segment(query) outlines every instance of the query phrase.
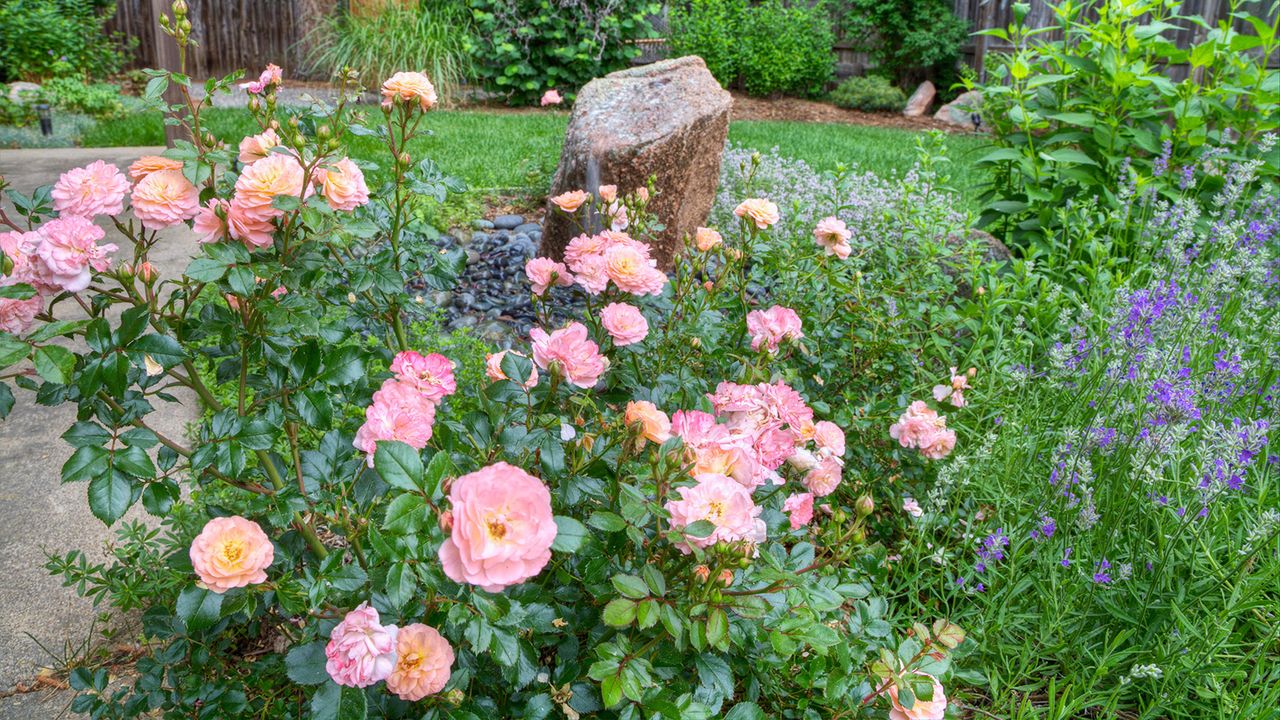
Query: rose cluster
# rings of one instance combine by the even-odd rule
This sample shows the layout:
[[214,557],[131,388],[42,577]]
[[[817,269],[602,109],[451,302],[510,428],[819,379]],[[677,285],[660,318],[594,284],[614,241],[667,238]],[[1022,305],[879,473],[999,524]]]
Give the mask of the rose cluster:
[[420,623],[400,627],[382,624],[378,611],[364,602],[347,614],[333,630],[325,649],[327,673],[334,682],[343,686],[363,688],[384,680],[389,690],[404,700],[416,701],[441,691],[449,680],[454,657],[452,646],[436,629]]
[[925,458],[936,460],[944,458],[952,452],[956,443],[956,431],[946,428],[946,418],[927,406],[924,401],[914,401],[889,429],[889,435],[905,448],[917,448]]
[[424,356],[414,351],[405,351],[396,355],[391,365],[393,376],[384,381],[379,390],[373,394],[372,403],[365,411],[365,421],[357,432],[353,443],[356,448],[366,453],[368,466],[373,467],[376,446],[379,441],[398,441],[420,450],[426,446],[432,435],[437,405],[446,397],[454,393],[456,388],[452,361],[442,355],[434,353]]

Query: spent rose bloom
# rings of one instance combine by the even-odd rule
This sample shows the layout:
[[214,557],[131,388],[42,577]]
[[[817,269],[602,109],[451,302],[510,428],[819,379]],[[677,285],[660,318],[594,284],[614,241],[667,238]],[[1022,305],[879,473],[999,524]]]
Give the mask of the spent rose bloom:
[[695,234],[695,242],[696,246],[699,251],[706,252],[722,244],[724,239],[719,232],[711,228],[697,227]]
[[305,180],[305,170],[294,156],[274,153],[245,167],[235,184],[234,204],[238,206],[247,219],[265,221],[280,217],[284,213],[271,204],[276,196],[304,197],[304,192],[310,195],[310,188]]
[[646,440],[659,444],[666,442],[671,436],[671,423],[667,416],[651,402],[645,401],[630,401],[626,407],[624,421],[629,427],[635,427],[639,430],[641,439]]
[[193,222],[192,229],[197,235],[197,243],[217,243],[229,237],[229,231],[226,219],[230,203],[224,199],[212,198],[197,212]]
[[199,210],[199,190],[178,170],[161,170],[149,174],[136,184],[132,197],[132,207],[134,214],[148,230],[159,230],[195,217]]
[[572,190],[553,197],[550,201],[566,213],[574,213],[586,202],[589,196],[584,190]]
[[948,703],[941,683],[934,677],[921,671],[915,671],[915,674],[928,678],[933,682],[933,695],[931,700],[923,701],[917,697],[909,710],[902,706],[899,700],[899,690],[896,684],[890,683],[887,690],[892,706],[889,712],[889,720],[943,720]]
[[604,253],[604,273],[624,292],[639,295],[660,295],[668,280],[667,275],[655,267],[657,262],[631,245],[617,244],[606,249]]
[[927,459],[940,460],[948,456],[955,448],[957,437],[955,431],[950,429],[940,429],[932,435],[925,441],[921,443],[919,450]]
[[920,446],[923,441],[931,437],[942,426],[937,412],[928,407],[923,401],[913,401],[905,412],[899,417],[898,422],[891,425],[889,431],[891,438],[898,440],[901,446],[905,448],[915,448]]
[[576,266],[587,258],[597,256],[604,251],[608,239],[602,234],[591,235],[581,234],[571,239],[564,250],[564,260],[575,273],[579,271]]
[[271,149],[281,144],[281,139],[273,128],[269,128],[257,135],[247,136],[240,141],[238,148],[238,160],[242,163],[247,165],[264,158],[271,154]]
[[362,170],[350,158],[344,158],[329,166],[319,169],[315,181],[320,185],[321,193],[331,208],[338,211],[349,212],[369,202],[369,192]]
[[849,241],[852,236],[845,223],[833,216],[829,216],[820,220],[813,232],[816,242],[825,249],[825,255],[835,255],[841,259],[845,259],[850,255],[852,250]]
[[39,294],[30,298],[20,299],[0,298],[0,330],[16,335],[21,335],[31,328],[34,323],[36,315],[44,309],[44,300]]
[[68,292],[78,292],[87,287],[91,279],[91,270],[104,271],[110,266],[109,254],[118,250],[115,244],[98,245],[97,241],[105,236],[104,230],[83,217],[68,215],[46,222],[37,230],[43,240],[35,251],[47,272],[47,281]]
[[540,101],[540,105],[544,107],[549,106],[558,105],[562,103],[563,99],[556,89],[550,89],[545,92]]
[[580,323],[574,322],[549,334],[540,328],[533,328],[530,333],[534,361],[541,369],[550,370],[554,364],[569,382],[581,388],[592,388],[606,369],[605,358],[600,354],[598,345],[588,337],[587,328]]
[[366,410],[366,420],[356,433],[353,444],[358,449],[366,453],[368,467],[373,466],[377,442],[391,440],[403,442],[416,449],[423,449],[432,436],[435,417],[436,404],[414,385],[390,377],[373,396],[373,402]]
[[395,356],[390,367],[396,379],[415,388],[428,399],[437,403],[447,396],[456,392],[456,383],[454,375],[454,366],[451,360],[440,354],[434,352],[424,356],[414,351],[402,351]]
[[707,537],[687,537],[688,542],[676,545],[685,555],[693,551],[689,545],[705,548],[720,542],[746,541],[752,543],[764,542],[766,535],[766,525],[760,517],[761,509],[754,503],[749,489],[730,478],[720,474],[701,474],[696,477],[695,486],[676,488],[681,499],[668,501],[664,507],[671,515],[672,528],[679,529],[705,519],[715,527]]
[[237,199],[233,199],[226,208],[226,218],[228,233],[233,238],[239,240],[248,247],[259,249],[269,247],[274,243],[273,235],[275,228],[271,220],[254,217]]
[[351,687],[367,687],[385,679],[394,671],[397,663],[397,637],[399,630],[395,625],[381,625],[378,611],[364,602],[348,613],[333,630],[325,649],[327,673],[336,684]]
[[950,384],[941,384],[934,386],[932,392],[936,401],[941,402],[946,400],[955,407],[960,408],[965,407],[967,402],[964,395],[964,390],[971,389],[968,374],[957,373],[957,367],[950,367],[950,373],[951,377]]
[[[508,352],[521,357],[527,357],[523,354],[515,351],[504,350],[499,352],[486,355],[486,375],[490,380],[495,382],[509,379],[502,370],[502,361]],[[529,377],[522,385],[527,389],[537,385],[539,377],[537,367],[531,363]]]
[[[0,287],[22,283],[32,285],[39,293],[55,293],[61,287],[37,253],[44,242],[44,235],[35,231],[20,232],[12,231],[0,233],[0,249],[12,265],[9,275],[0,274]],[[16,308],[10,312],[17,312]]]
[[789,514],[790,529],[795,530],[807,525],[812,521],[814,513],[814,495],[810,493],[793,493],[786,498],[783,505],[783,511]]
[[550,492],[542,481],[519,468],[502,461],[456,479],[450,488],[449,497],[452,508],[452,529],[438,551],[445,575],[456,582],[476,585],[489,592],[499,592],[508,587],[522,583],[538,574],[551,558],[550,548],[558,532],[552,513]]
[[568,286],[574,283],[573,276],[564,264],[545,257],[536,257],[526,261],[525,272],[531,284],[532,292],[536,295],[542,296],[552,285],[561,286]]
[[819,462],[817,466],[810,470],[802,480],[802,484],[817,497],[824,497],[831,494],[839,485],[841,481],[841,464],[835,459],[826,459]]
[[905,512],[913,517],[919,518],[923,515],[923,511],[917,500],[911,497],[907,497],[903,499],[902,507]]
[[759,229],[763,230],[777,223],[780,218],[778,206],[774,203],[766,199],[746,199],[734,209],[734,214],[751,222]]
[[632,305],[623,303],[610,303],[601,312],[600,316],[602,325],[614,341],[614,345],[619,347],[633,344],[643,341],[649,332],[649,326],[646,319],[638,308]]
[[454,659],[454,652],[449,642],[435,629],[419,622],[399,628],[396,640],[396,661],[394,669],[386,679],[387,689],[403,700],[414,702],[441,691],[449,680]]
[[155,155],[147,155],[137,159],[128,168],[129,177],[136,181],[140,180],[150,173],[162,170],[182,170],[184,164],[178,160]]
[[793,309],[775,305],[764,311],[757,310],[749,312],[746,319],[747,329],[751,336],[751,346],[754,351],[759,351],[763,345],[769,353],[775,353],[783,340],[797,340],[804,337],[800,318]]
[[425,74],[418,72],[397,72],[382,85],[381,92],[383,99],[382,103],[384,107],[390,107],[398,100],[408,104],[417,104],[421,110],[426,111],[434,107],[437,102],[437,95],[434,86]]
[[54,209],[63,215],[75,215],[91,218],[100,215],[116,216],[123,211],[124,198],[130,187],[128,179],[112,164],[97,160],[83,167],[72,169],[62,174],[51,191]]
[[267,581],[266,569],[274,562],[274,548],[267,535],[256,522],[239,516],[212,518],[193,541],[189,551],[190,558],[201,585],[220,595],[231,589]]

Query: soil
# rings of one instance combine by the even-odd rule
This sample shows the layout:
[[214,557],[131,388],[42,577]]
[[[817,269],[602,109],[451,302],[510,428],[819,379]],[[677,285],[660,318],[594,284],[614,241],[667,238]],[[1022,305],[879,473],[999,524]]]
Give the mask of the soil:
[[792,121],[822,123],[842,123],[920,131],[936,129],[951,132],[965,132],[965,129],[937,121],[930,116],[912,118],[896,113],[872,113],[841,108],[829,103],[788,97],[770,98],[758,98],[733,92],[732,120]]

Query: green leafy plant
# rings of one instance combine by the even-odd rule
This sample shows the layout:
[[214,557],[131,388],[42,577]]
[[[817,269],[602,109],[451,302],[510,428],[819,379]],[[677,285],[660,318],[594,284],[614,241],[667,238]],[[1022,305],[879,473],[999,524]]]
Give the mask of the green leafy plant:
[[54,107],[59,109],[78,113],[99,119],[110,119],[118,117],[124,113],[124,105],[121,100],[120,86],[108,83],[98,83],[88,84],[77,78],[52,78],[41,85],[40,97]]
[[76,75],[84,77],[105,77],[123,66],[125,57],[117,42],[104,33],[104,24],[114,11],[114,3],[97,0],[4,0],[0,5],[0,75],[13,79],[41,81],[53,77]]
[[844,37],[852,41],[854,49],[868,53],[875,64],[877,73],[885,74],[901,86],[912,86],[924,80],[931,80],[945,92],[956,79],[956,66],[959,61],[960,49],[969,35],[965,22],[954,14],[951,0],[850,0],[831,5],[837,27],[841,28]]
[[838,106],[857,110],[899,112],[905,106],[906,97],[902,90],[895,86],[886,78],[876,75],[861,77],[852,77],[842,82],[830,95],[830,99]]

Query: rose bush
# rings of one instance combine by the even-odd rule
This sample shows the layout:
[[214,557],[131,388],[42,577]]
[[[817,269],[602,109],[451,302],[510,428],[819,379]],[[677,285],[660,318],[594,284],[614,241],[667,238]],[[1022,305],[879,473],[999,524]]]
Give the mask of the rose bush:
[[[480,360],[425,352],[413,330],[430,310],[403,290],[411,280],[446,287],[463,258],[435,250],[407,220],[413,196],[441,197],[458,184],[404,149],[427,125],[436,94],[421,73],[399,73],[384,86],[382,111],[368,122],[341,102],[287,114],[274,103],[280,72],[271,68],[241,87],[262,133],[234,148],[215,141],[200,125],[207,100],[193,101],[183,74],[153,73],[150,97],[177,83],[187,101],[178,119],[192,140],[131,167],[135,185],[105,164],[74,170],[31,197],[9,192],[19,217],[0,217],[6,274],[0,284],[0,415],[13,408],[12,383],[45,405],[74,403],[78,417],[63,437],[76,449],[61,471],[64,482],[85,482],[92,513],[121,530],[111,563],[95,564],[74,551],[48,563],[95,601],[142,612],[144,648],[132,683],[110,685],[106,669],[74,672],[75,709],[103,717],[477,718],[482,717],[828,717],[834,712],[940,718],[940,684],[964,633],[945,619],[898,633],[886,601],[874,593],[887,571],[884,548],[864,542],[875,502],[844,476],[846,436],[799,374],[813,324],[831,319],[769,302],[751,282],[753,258],[782,212],[769,199],[746,199],[736,225],[698,232],[670,273],[656,266],[648,251],[650,188],[586,188],[560,205],[586,227],[560,261],[534,261],[528,274],[543,322],[521,348],[485,357],[486,383],[457,370]],[[826,220],[809,228],[806,272],[848,282],[843,225]],[[347,130],[386,142],[391,179],[372,190],[339,141]],[[182,388],[206,409],[186,439],[163,435],[149,417]],[[203,244],[186,269],[155,266],[148,253],[190,222]],[[568,294],[578,295],[586,312],[563,328],[550,325],[551,309]],[[185,50],[190,26],[180,2],[164,25]],[[96,221],[109,222],[128,242],[110,245]],[[205,98],[235,85],[235,76],[207,82]],[[139,500],[150,518],[123,519]]]

